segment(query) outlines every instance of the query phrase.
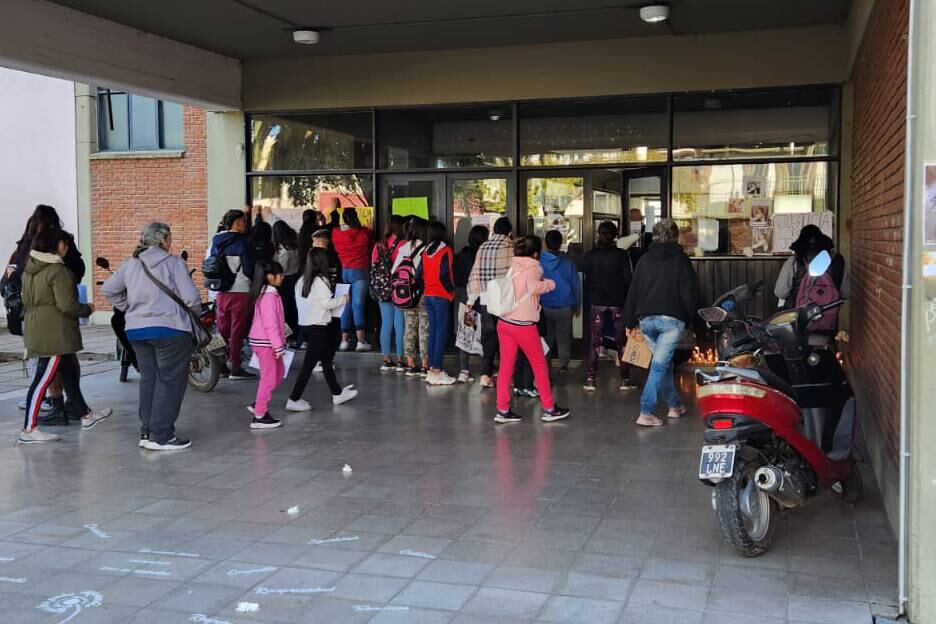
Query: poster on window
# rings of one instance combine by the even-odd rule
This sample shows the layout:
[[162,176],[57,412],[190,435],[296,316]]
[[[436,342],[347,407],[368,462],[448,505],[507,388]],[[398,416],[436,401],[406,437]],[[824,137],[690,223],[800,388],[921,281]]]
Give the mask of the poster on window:
[[758,227],[752,229],[752,243],[751,247],[754,254],[770,254],[772,249],[772,244],[771,240],[772,236],[772,229],[768,227]]
[[766,177],[760,176],[744,176],[742,179],[742,185],[745,197],[748,197],[754,199],[762,199],[766,197],[766,193],[767,181]]
[[835,214],[829,211],[819,213],[789,214],[775,214],[773,218],[773,238],[772,245],[773,253],[791,253],[790,246],[798,237],[801,229],[806,225],[817,225],[823,233],[834,240],[835,236]]
[[756,199],[751,201],[751,216],[750,223],[751,227],[766,227],[769,225],[770,211],[770,201],[768,200]]

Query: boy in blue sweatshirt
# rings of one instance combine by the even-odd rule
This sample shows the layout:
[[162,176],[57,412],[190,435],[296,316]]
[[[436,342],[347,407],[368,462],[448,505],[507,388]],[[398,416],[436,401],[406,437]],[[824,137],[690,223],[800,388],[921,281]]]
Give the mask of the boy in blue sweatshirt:
[[558,357],[560,365],[559,374],[568,373],[568,365],[571,357],[572,319],[580,313],[581,305],[581,283],[575,263],[566,255],[560,251],[563,243],[563,237],[560,231],[552,230],[546,233],[544,239],[546,250],[542,252],[540,260],[544,273],[544,278],[553,280],[557,286],[553,291],[541,295],[540,300],[546,328],[546,339],[550,347],[549,355]]

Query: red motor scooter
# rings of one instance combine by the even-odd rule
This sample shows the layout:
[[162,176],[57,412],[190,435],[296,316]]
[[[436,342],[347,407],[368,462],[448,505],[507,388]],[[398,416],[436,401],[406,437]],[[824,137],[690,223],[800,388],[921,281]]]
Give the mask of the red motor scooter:
[[[861,496],[862,480],[851,454],[855,416],[853,394],[835,353],[826,348],[811,348],[808,339],[808,325],[827,311],[842,305],[842,300],[824,305],[813,304],[779,313],[764,322],[751,324],[750,336],[756,344],[780,351],[760,360],[766,363],[758,368],[719,366],[712,372],[696,371],[698,408],[706,428],[699,472],[701,482],[714,486],[713,505],[725,538],[740,555],[752,557],[765,553],[771,547],[776,511],[796,508],[829,487],[846,501],[854,501]],[[728,316],[723,307],[701,309],[700,314],[716,332]],[[825,251],[809,265],[810,275],[824,274],[831,260]]]

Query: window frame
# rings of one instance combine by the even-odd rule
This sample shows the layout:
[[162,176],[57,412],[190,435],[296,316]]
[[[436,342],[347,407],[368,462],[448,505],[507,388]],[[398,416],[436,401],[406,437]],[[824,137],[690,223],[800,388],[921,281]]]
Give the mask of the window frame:
[[[127,91],[102,88],[97,89],[97,131],[98,147],[97,152],[102,154],[115,153],[181,152],[185,150],[184,113],[184,108],[180,107],[182,136],[182,143],[177,146],[166,146],[165,141],[165,109],[163,100],[135,94]],[[132,103],[134,97],[151,99],[156,105],[152,121],[154,126],[156,143],[154,147],[135,147],[134,142],[134,107]],[[108,110],[112,105],[112,99],[114,95],[126,95],[126,117],[127,121],[126,136],[126,148],[121,147],[117,149],[106,147],[105,132],[105,124],[109,124],[109,117]],[[103,105],[106,99],[107,106]]]

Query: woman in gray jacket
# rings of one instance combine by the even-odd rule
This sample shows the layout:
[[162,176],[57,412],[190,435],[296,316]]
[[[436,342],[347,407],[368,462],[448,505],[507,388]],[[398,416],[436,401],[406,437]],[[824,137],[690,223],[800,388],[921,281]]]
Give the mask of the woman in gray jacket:
[[174,428],[186,389],[193,341],[191,316],[156,284],[143,268],[144,262],[152,276],[174,292],[194,311],[201,312],[201,296],[189,274],[186,263],[180,258],[170,254],[172,238],[168,224],[153,222],[144,227],[139,248],[103,285],[103,293],[113,306],[125,312],[127,335],[135,350],[141,374],[139,408],[141,423],[140,447],[155,451],[184,449],[191,445],[190,441],[176,435]]

